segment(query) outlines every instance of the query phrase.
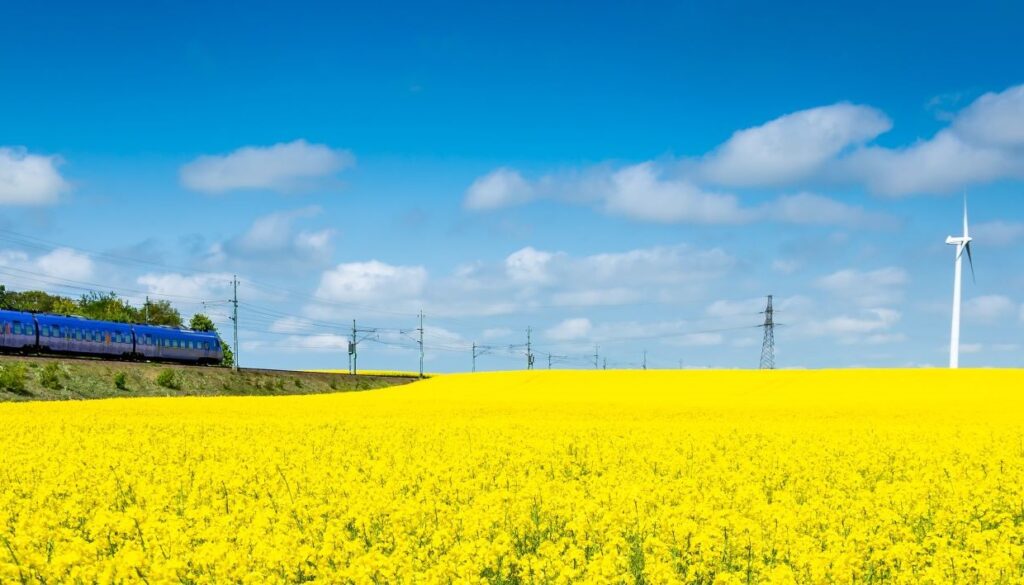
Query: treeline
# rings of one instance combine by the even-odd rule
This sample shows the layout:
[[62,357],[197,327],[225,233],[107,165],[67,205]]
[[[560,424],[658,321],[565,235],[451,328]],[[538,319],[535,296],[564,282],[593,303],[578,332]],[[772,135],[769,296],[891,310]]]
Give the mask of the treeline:
[[76,299],[51,294],[37,290],[20,292],[8,291],[4,285],[0,285],[0,309],[68,315],[74,315],[92,319],[128,323],[140,323],[180,328],[184,326],[184,322],[179,311],[166,300],[151,301],[147,300],[142,307],[136,307],[113,292],[106,293],[90,292]]
[[[181,328],[186,326],[181,314],[169,301],[163,300],[154,301],[147,299],[141,307],[136,307],[113,292],[106,293],[90,292],[76,299],[52,294],[37,290],[20,292],[7,290],[5,285],[0,284],[0,309],[29,312],[35,312],[84,317],[90,319],[127,323],[136,323]],[[189,320],[188,328],[196,331],[217,332],[216,326],[209,317],[201,313],[197,313]],[[222,341],[225,365],[229,365],[233,362],[232,348]]]

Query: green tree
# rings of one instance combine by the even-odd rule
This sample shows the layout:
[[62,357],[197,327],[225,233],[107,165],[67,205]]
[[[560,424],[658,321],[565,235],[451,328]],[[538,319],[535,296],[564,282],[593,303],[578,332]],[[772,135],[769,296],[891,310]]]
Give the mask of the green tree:
[[68,303],[75,304],[70,299],[46,293],[42,291],[27,291],[21,292],[9,291],[4,287],[0,297],[0,307],[10,310],[34,312],[54,312],[54,308]]
[[221,364],[226,367],[230,367],[234,365],[234,357],[233,352],[231,346],[222,340],[221,344],[223,356]]
[[189,329],[194,331],[211,332],[217,332],[217,328],[211,319],[207,315],[200,313],[196,313],[191,319],[189,323]]
[[116,293],[112,292],[107,293],[89,292],[81,297],[78,302],[79,313],[83,316],[92,319],[120,322],[133,322],[137,320],[138,311],[124,300],[118,297]]
[[170,302],[166,300],[152,301],[147,299],[140,313],[139,321],[154,325],[161,325],[179,328],[183,327],[183,320],[178,310],[173,307]]

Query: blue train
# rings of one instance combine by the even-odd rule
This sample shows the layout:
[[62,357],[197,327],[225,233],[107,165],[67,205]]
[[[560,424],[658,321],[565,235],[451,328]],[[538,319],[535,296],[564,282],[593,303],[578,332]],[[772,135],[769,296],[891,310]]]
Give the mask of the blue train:
[[0,310],[0,349],[8,351],[105,357],[109,358],[180,362],[202,364],[220,364],[223,358],[221,341],[217,333],[186,330],[167,327],[120,323],[57,315]]

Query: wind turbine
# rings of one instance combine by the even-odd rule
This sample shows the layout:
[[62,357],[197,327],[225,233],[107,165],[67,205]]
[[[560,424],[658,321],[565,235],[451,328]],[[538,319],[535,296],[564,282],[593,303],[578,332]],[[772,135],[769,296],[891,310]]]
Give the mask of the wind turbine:
[[961,288],[962,258],[964,251],[966,251],[971,269],[972,281],[974,280],[974,271],[971,250],[971,243],[972,239],[969,235],[966,194],[964,198],[963,231],[963,236],[948,236],[946,240],[947,244],[956,246],[956,251],[954,277],[954,286],[950,348],[950,368],[958,368],[959,362],[960,330]]

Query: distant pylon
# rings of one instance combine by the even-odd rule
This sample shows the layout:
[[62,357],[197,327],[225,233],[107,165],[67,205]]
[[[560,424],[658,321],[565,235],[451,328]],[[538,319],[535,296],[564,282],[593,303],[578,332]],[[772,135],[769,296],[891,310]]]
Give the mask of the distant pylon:
[[766,308],[764,312],[765,316],[765,321],[763,325],[764,331],[763,341],[760,360],[760,369],[775,369],[774,346],[774,325],[773,316],[772,295],[768,295]]

